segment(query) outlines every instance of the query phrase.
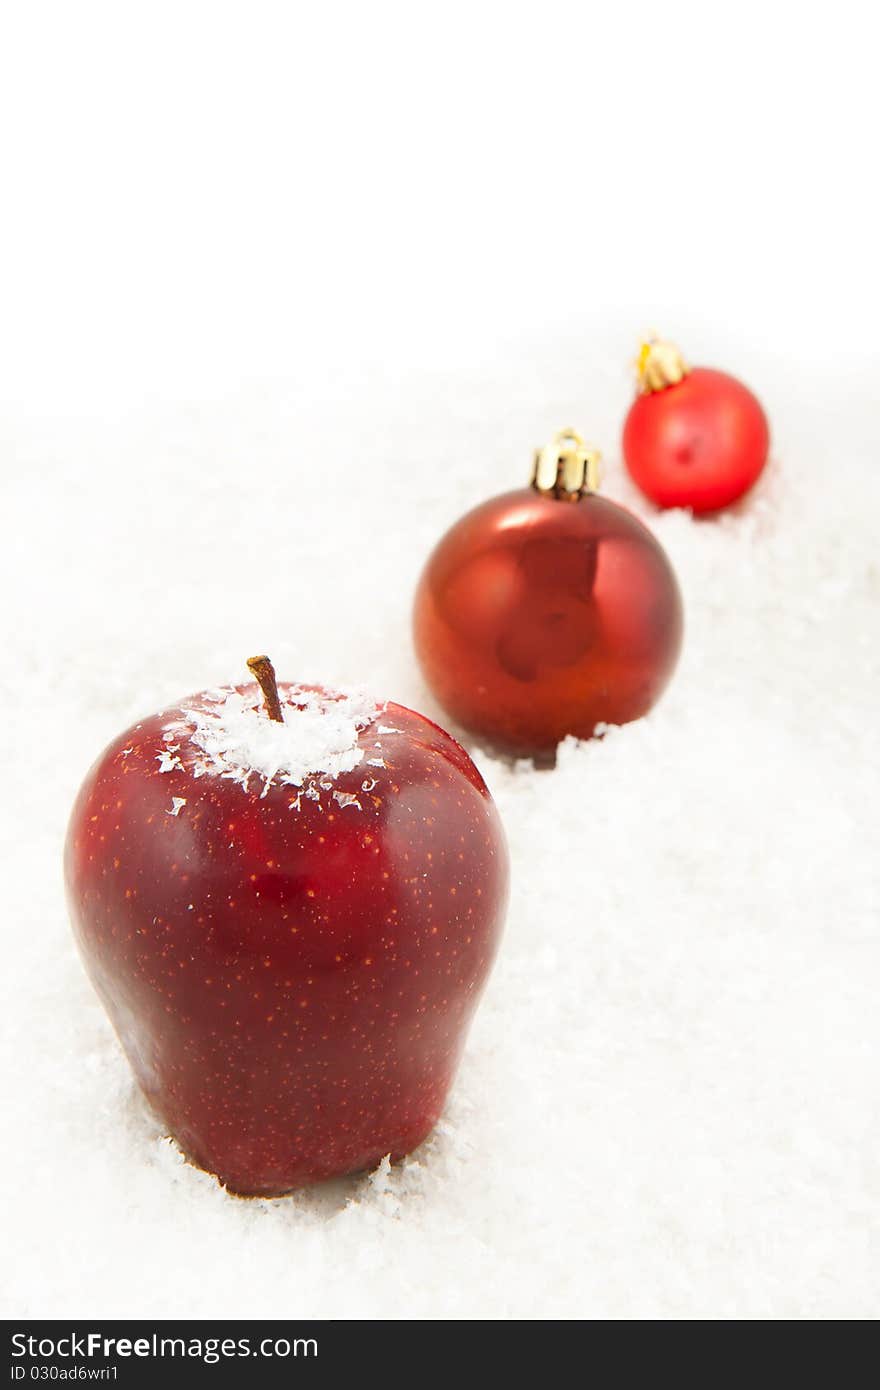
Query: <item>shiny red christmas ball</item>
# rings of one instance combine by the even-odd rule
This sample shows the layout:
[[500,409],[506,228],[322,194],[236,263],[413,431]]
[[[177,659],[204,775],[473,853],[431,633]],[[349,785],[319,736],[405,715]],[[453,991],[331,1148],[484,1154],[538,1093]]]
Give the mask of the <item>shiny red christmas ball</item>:
[[503,832],[489,792],[467,753],[436,725],[404,707],[302,686],[276,685],[266,658],[251,663],[267,695],[265,712],[256,685],[209,690],[136,724],[113,742],[88,774],[72,813],[64,861],[70,912],[80,951],[145,1096],[189,1157],[237,1194],[277,1195],[320,1179],[373,1167],[387,1154],[399,1158],[421,1142],[438,1119],[498,943],[507,898],[507,856]]
[[425,678],[441,706],[461,727],[497,750],[524,756],[549,754],[565,736],[591,737],[599,724],[622,724],[644,715],[661,695],[677,662],[682,637],[682,606],[677,580],[665,553],[650,531],[628,510],[594,493],[597,459],[573,432],[565,432],[537,456],[533,486],[496,497],[468,513],[442,538],[428,560],[417,589],[414,611],[414,643]]
[[640,391],[627,416],[623,432],[623,455],[630,474],[644,493],[660,507],[687,507],[699,514],[717,511],[740,499],[756,481],[766,464],[769,447],[769,429],[763,409],[751,391],[736,378],[711,368],[688,368],[676,349],[669,343],[655,341],[644,345],[639,361]]

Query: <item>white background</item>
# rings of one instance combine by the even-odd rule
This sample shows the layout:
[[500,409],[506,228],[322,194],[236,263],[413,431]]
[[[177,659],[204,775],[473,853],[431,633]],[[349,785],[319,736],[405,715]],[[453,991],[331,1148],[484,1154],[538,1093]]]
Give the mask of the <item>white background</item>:
[[[30,1315],[769,1317],[873,1317],[880,1311],[880,1138],[877,1095],[877,486],[876,35],[865,4],[469,4],[10,5],[0,21],[0,468],[4,486],[5,954],[7,1312]],[[273,1204],[234,1202],[179,1161],[142,1112],[111,1033],[79,969],[66,924],[58,863],[68,807],[89,761],[126,722],[165,701],[239,674],[246,654],[268,648],[284,677],[352,680],[436,714],[409,653],[409,595],[431,543],[463,509],[524,479],[532,446],[571,422],[605,449],[607,491],[650,520],[678,568],[687,603],[687,648],[673,688],[651,717],[594,745],[566,748],[554,774],[480,761],[507,823],[516,869],[507,941],[442,1130],[407,1169]],[[774,430],[773,464],[751,502],[719,523],[651,513],[623,476],[617,445],[639,333],[655,326],[679,341],[690,359],[738,372],[762,395]]]

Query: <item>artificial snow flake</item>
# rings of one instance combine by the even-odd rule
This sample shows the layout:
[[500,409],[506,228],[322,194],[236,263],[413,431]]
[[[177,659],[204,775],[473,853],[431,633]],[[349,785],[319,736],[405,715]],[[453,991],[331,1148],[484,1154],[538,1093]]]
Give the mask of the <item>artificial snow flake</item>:
[[353,805],[360,809],[362,809],[360,800],[353,794],[337,791],[333,791],[333,798],[342,808]]

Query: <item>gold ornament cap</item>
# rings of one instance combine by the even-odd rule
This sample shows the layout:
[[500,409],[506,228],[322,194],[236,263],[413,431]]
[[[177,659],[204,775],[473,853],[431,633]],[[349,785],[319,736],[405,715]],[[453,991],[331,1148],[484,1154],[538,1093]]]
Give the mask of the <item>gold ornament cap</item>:
[[651,393],[679,383],[689,374],[690,369],[678,348],[671,342],[655,337],[651,337],[642,343],[636,363],[639,387],[641,393]]
[[586,493],[596,492],[599,488],[601,456],[598,450],[588,447],[576,430],[568,428],[558,432],[550,443],[535,452],[531,485],[537,492],[562,500],[576,501]]

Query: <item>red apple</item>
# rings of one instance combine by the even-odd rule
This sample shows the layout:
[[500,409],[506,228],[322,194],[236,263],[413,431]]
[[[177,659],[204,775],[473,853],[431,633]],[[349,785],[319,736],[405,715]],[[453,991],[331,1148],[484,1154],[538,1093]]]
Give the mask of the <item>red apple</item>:
[[80,952],[149,1103],[189,1157],[237,1194],[277,1195],[323,1178],[371,1168],[387,1154],[400,1158],[425,1139],[440,1114],[498,944],[507,897],[507,854],[498,812],[468,753],[434,723],[401,706],[285,683],[278,692],[266,658],[249,662],[264,691],[251,684],[204,692],[136,725],[112,743],[89,772],[73,810],[64,857],[69,905]]

